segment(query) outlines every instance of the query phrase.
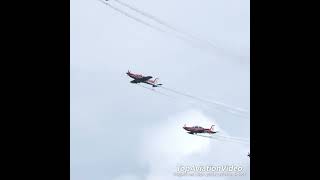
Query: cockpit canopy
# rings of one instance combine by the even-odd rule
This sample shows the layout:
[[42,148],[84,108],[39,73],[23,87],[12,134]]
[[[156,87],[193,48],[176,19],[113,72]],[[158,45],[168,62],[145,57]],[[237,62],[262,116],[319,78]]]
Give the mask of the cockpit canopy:
[[197,126],[193,126],[193,128],[201,128],[203,127]]

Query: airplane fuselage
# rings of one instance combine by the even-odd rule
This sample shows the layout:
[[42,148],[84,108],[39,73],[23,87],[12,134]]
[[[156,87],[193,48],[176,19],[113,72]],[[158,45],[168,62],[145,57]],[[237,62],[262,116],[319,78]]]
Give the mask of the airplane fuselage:
[[205,133],[213,134],[217,132],[211,131],[211,129],[207,129],[199,127],[183,127],[184,130],[185,128],[186,132],[187,130],[189,134]]
[[156,84],[156,78],[155,80],[151,80],[152,76],[144,76],[139,74],[135,74],[128,72],[127,75],[135,80],[131,81],[131,83],[135,83],[135,84],[139,83],[143,83],[151,85],[154,87],[157,87],[162,84]]

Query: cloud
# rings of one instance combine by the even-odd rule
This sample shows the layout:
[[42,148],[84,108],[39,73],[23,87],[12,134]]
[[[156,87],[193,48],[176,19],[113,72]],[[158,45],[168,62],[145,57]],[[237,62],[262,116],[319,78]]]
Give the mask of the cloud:
[[[222,130],[213,118],[208,117],[198,110],[190,110],[169,117],[168,119],[145,130],[143,134],[140,153],[141,165],[148,166],[149,170],[146,176],[146,180],[169,179],[181,179],[181,177],[174,176],[178,166],[207,165],[221,166],[222,165],[231,165],[242,166],[247,175],[240,178],[249,179],[249,170],[248,172],[249,159],[246,155],[249,148],[241,144],[223,141],[191,135],[186,133],[182,128],[185,123],[189,126],[195,125],[199,125],[203,127],[209,127],[213,124],[215,124],[216,131],[217,129],[221,135],[228,135],[223,129]],[[228,179],[229,175],[224,177],[215,177],[218,179]],[[199,176],[194,178],[199,180]]]

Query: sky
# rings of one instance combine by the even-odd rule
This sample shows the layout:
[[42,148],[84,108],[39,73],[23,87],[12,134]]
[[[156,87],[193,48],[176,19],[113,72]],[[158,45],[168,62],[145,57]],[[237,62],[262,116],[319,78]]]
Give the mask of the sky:
[[[70,0],[70,7],[70,103],[71,114],[70,129],[70,168],[72,180],[110,180],[209,179],[205,177],[174,177],[178,165],[235,165],[242,166],[246,175],[241,177],[223,176],[212,179],[250,179],[250,160],[247,156],[249,150],[250,123],[250,0],[202,0],[198,1],[176,0],[149,1],[145,0],[119,0],[147,13],[178,30],[178,33],[122,5],[114,0],[109,0],[109,4],[136,19],[133,19],[107,6],[98,0]],[[130,83],[131,79],[125,74],[129,70],[136,73],[158,77],[164,88],[156,88],[152,90]],[[209,128],[213,123],[225,140],[188,135],[182,128],[185,123],[189,126],[198,125]],[[224,107],[199,100],[200,98],[212,102],[222,103],[231,107],[247,110],[241,116]],[[245,139],[247,143],[231,141],[232,138]],[[188,97],[180,94],[187,94],[198,99]],[[179,94],[169,90],[180,92]]]

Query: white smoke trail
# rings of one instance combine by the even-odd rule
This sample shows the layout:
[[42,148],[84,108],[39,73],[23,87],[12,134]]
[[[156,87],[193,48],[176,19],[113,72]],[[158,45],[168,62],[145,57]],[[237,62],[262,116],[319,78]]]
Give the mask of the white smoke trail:
[[119,0],[113,0],[115,1],[124,6],[125,6],[130,9],[148,18],[153,20],[158,23],[176,32],[184,35],[192,39],[202,42],[206,43],[206,44],[211,46],[215,48],[218,48],[215,45],[208,41],[197,37],[196,36],[189,33],[187,33],[173,26],[146,12],[134,7],[133,6],[123,2]]
[[[236,115],[242,117],[247,117],[246,115],[247,111],[239,108],[232,107],[217,101],[212,101],[204,99],[194,96],[181,92],[178,91],[173,89],[162,86],[161,87],[161,88],[183,96],[191,98],[199,101],[202,102],[216,106],[214,107],[219,109],[224,110],[228,112]],[[227,109],[224,109],[225,108]]]

